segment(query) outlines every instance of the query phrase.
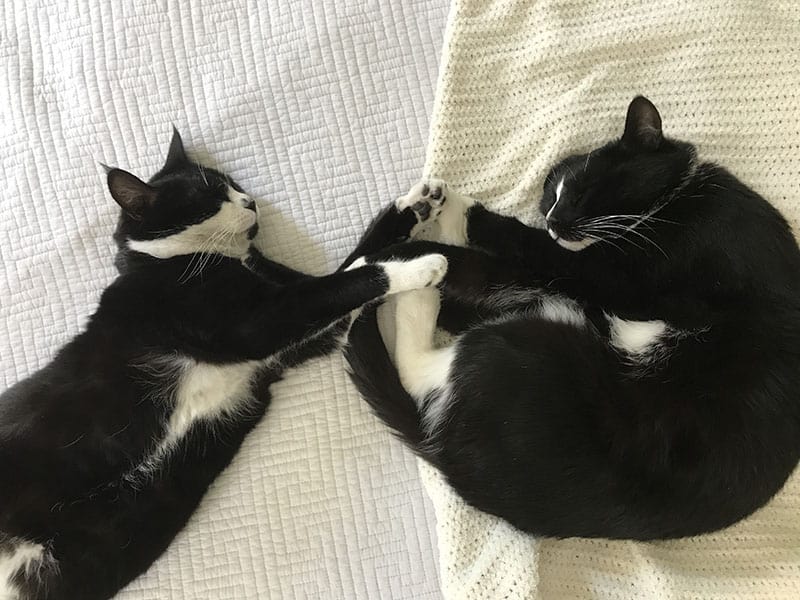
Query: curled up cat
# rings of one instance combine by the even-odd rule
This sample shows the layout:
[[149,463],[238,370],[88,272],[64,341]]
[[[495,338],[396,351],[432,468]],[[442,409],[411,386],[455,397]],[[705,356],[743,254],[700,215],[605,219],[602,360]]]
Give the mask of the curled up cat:
[[[58,352],[52,362],[0,395],[0,597],[4,600],[91,600],[108,598],[151,565],[181,530],[213,480],[230,463],[245,436],[260,419],[270,402],[269,388],[287,368],[335,349],[350,323],[351,311],[390,294],[435,285],[447,269],[446,259],[436,254],[403,261],[356,264],[324,278],[306,275],[265,258],[251,245],[258,228],[258,206],[229,176],[191,161],[176,130],[163,168],[146,183],[124,170],[109,169],[108,190],[122,209],[116,231],[118,277],[103,293],[97,309],[84,330]],[[373,250],[367,239],[357,250],[357,256]]]
[[[772,205],[718,164],[698,161],[693,145],[664,136],[659,112],[649,100],[637,96],[629,106],[623,135],[589,153],[565,158],[547,174],[539,207],[547,228],[534,228],[495,213],[437,180],[423,181],[380,216],[381,226],[395,238],[427,231],[439,239],[393,245],[366,260],[408,259],[435,251],[448,257],[449,267],[439,293],[434,287],[395,296],[395,338],[388,353],[378,329],[375,310],[366,310],[350,331],[346,352],[355,384],[376,413],[420,456],[435,466],[468,504],[504,519],[521,530],[543,536],[576,536],[648,540],[690,536],[724,528],[753,513],[780,490],[800,459],[800,251],[788,223]],[[437,347],[433,336],[436,323],[457,335],[452,343]]]

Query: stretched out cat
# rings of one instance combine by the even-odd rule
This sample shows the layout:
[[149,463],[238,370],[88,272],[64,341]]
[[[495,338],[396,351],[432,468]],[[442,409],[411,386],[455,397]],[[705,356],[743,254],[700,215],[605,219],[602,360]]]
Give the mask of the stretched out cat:
[[256,204],[228,176],[190,161],[176,130],[164,166],[147,184],[119,168],[108,171],[108,188],[122,211],[116,231],[118,278],[106,289],[85,331],[64,347],[50,364],[0,395],[0,598],[27,600],[87,600],[107,598],[149,567],[184,525],[212,481],[226,467],[269,404],[269,385],[279,380],[284,369],[334,349],[349,325],[349,313],[367,302],[397,292],[437,284],[447,268],[442,255],[427,256],[408,262],[388,261],[320,277],[309,276],[266,259],[250,245],[258,227]]
[[[421,183],[382,216],[380,227],[396,236],[407,233],[409,207],[422,228],[439,228],[439,240],[469,248],[418,241],[391,247],[378,257],[407,258],[435,251],[450,261],[441,296],[434,288],[396,296],[395,371],[378,332],[374,310],[353,325],[346,351],[356,386],[378,415],[422,457],[440,469],[457,492],[471,505],[503,518],[521,530],[544,536],[581,536],[645,540],[695,535],[729,526],[762,506],[779,490],[800,459],[800,250],[786,221],[776,209],[722,167],[697,161],[693,145],[663,137],[660,114],[646,98],[638,97],[630,104],[623,136],[587,154],[566,158],[547,175],[540,207],[548,228],[536,229],[495,213],[435,180]],[[461,333],[450,346],[436,347],[432,339],[438,315],[440,325]]]

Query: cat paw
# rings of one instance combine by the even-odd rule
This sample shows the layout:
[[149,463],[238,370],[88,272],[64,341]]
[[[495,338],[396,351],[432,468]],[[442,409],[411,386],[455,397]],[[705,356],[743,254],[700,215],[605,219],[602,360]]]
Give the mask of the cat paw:
[[470,207],[475,204],[475,200],[452,191],[444,181],[432,178],[420,180],[410,191],[395,202],[398,210],[411,209],[418,222],[412,229],[409,237],[441,242],[453,245],[467,245],[467,213]]
[[405,196],[400,196],[395,203],[396,209],[401,211],[410,208],[416,217],[419,224],[431,219],[436,219],[442,211],[442,207],[447,200],[447,184],[440,179],[422,179],[411,188]]
[[448,263],[446,257],[440,254],[430,254],[408,261],[390,261],[379,263],[383,268],[389,281],[387,294],[393,294],[401,292],[435,286],[443,279],[447,271]]

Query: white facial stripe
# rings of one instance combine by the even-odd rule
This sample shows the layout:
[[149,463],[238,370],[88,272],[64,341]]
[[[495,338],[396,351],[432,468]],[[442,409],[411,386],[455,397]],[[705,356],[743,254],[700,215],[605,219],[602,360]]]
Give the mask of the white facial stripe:
[[[548,226],[547,231],[551,238],[556,241],[559,246],[571,251],[579,251],[584,249],[599,240],[595,238],[585,238],[575,241],[567,240],[560,238],[557,232]],[[550,219],[561,198],[563,192],[565,181],[565,176],[562,176],[556,187],[555,194],[556,198],[554,203],[545,216],[546,222]]]
[[562,177],[558,184],[557,183],[555,194],[556,198],[554,203],[544,218],[548,221],[559,202],[564,186],[565,176]]
[[223,204],[215,215],[204,221],[190,226],[178,233],[162,238],[150,240],[128,240],[128,247],[132,250],[148,254],[157,258],[166,259],[176,256],[193,254],[197,252],[219,253],[227,256],[242,257],[250,245],[246,237],[247,230],[254,225],[257,218],[256,213],[232,202]]

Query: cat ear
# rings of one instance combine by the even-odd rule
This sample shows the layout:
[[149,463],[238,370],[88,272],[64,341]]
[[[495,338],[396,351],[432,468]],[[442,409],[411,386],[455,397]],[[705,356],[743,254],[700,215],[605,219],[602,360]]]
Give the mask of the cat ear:
[[107,180],[108,188],[113,198],[128,215],[137,220],[141,219],[145,209],[154,202],[157,193],[156,189],[150,186],[133,175],[123,170],[115,168],[108,171]]
[[663,138],[661,118],[654,104],[643,96],[636,96],[629,105],[626,118],[625,129],[622,139],[623,143],[631,147],[647,150],[657,150]]
[[178,166],[188,162],[188,160],[181,137],[176,127],[173,125],[173,134],[165,163],[162,169],[162,172],[166,172],[171,170]]

